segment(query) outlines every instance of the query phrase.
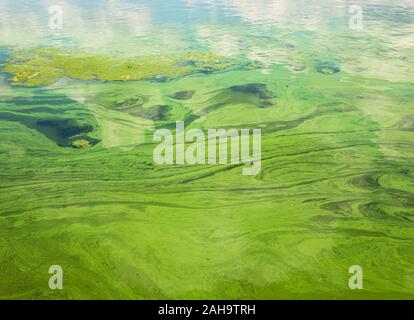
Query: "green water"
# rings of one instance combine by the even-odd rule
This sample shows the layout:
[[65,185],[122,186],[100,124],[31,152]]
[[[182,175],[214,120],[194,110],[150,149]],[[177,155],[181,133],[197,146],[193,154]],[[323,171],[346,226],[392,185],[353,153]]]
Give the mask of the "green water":
[[[344,1],[239,1],[139,1],[63,2],[67,19],[61,31],[50,31],[47,26],[47,8],[24,1],[1,4],[0,53],[3,71],[0,82],[0,299],[414,299],[414,70],[413,5],[408,1],[359,1],[364,10],[363,30],[348,29],[348,3]],[[262,170],[258,176],[244,176],[240,165],[155,166],[153,134],[157,128],[172,128],[177,120],[185,120],[187,128],[262,128]],[[349,290],[349,267],[358,264],[364,269],[364,290]],[[60,265],[64,271],[63,290],[49,290],[49,266]],[[52,50],[47,59],[39,53],[45,48]],[[23,31],[31,23],[32,34]]]

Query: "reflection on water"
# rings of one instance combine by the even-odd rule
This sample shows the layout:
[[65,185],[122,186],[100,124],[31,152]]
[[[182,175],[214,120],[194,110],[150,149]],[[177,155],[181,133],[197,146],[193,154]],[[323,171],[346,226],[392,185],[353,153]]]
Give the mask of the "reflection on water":
[[[5,0],[0,5],[0,44],[18,47],[48,46],[81,48],[91,51],[101,51],[133,56],[176,53],[185,50],[212,50],[223,56],[242,55],[261,62],[265,67],[278,62],[299,65],[306,55],[333,56],[346,64],[367,64],[366,68],[358,66],[348,67],[348,71],[366,69],[373,63],[377,69],[386,59],[389,64],[395,50],[403,50],[402,54],[407,58],[414,48],[414,1],[396,1],[378,0],[360,1],[332,0],[326,1],[310,0],[261,0],[252,2],[248,0],[211,0],[127,1],[121,0],[91,1],[58,1],[47,0],[36,2],[21,0]],[[63,30],[51,30],[48,26],[48,7],[57,4],[63,8]],[[363,30],[353,30],[348,27],[352,13],[349,8],[359,4],[363,10]],[[285,46],[297,46],[298,50],[292,54]],[[396,72],[391,66],[384,75]],[[360,55],[360,60],[356,61],[355,55]],[[385,53],[379,58],[378,51]],[[405,74],[406,70],[397,70]]]

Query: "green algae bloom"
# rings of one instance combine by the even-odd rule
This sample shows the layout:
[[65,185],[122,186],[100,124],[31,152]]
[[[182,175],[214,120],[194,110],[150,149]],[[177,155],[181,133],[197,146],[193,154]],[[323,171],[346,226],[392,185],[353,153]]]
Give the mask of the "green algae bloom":
[[[0,299],[414,299],[414,61],[413,24],[414,8],[388,0],[364,1],[364,10],[368,18],[362,30],[349,30],[348,1],[301,1],[299,9],[295,1],[177,1],[64,1],[65,17],[63,30],[45,30],[48,14],[43,2],[30,11],[34,19],[24,19],[30,1],[17,0],[1,6],[0,18],[7,17],[0,31]],[[240,165],[156,165],[153,157],[156,129],[175,129],[175,121],[184,121],[186,130],[233,129],[260,129],[262,133],[262,172],[256,176],[243,176]],[[49,290],[50,265],[63,267],[63,290]],[[363,290],[350,290],[350,266],[363,267]],[[7,23],[15,14],[20,15],[17,23]]]
[[133,58],[127,57],[121,57],[117,58],[113,56],[100,54],[91,54],[76,52],[65,52],[59,49],[45,48],[38,48],[33,50],[13,51],[10,55],[9,59],[5,62],[3,71],[12,75],[10,80],[14,85],[30,87],[35,86],[44,86],[52,84],[64,77],[81,80],[121,81],[144,80],[165,80],[195,73],[210,73],[225,70],[234,66],[234,62],[211,53],[194,53],[172,56],[146,56]]

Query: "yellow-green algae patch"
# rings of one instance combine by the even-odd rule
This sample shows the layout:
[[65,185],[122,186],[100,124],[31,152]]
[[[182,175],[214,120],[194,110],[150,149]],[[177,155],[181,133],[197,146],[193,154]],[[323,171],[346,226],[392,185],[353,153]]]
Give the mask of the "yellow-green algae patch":
[[230,58],[224,58],[212,53],[185,53],[181,55],[157,56],[143,56],[134,58],[126,57],[117,57],[101,54],[92,54],[81,52],[66,52],[62,50],[49,48],[38,48],[30,50],[18,50],[12,51],[9,58],[4,64],[3,72],[13,75],[10,79],[12,84],[22,86],[43,86],[52,84],[58,80],[65,77],[82,80],[126,81],[131,80],[148,80],[152,79],[161,81],[194,73],[209,73],[226,70],[236,65]]
[[88,141],[83,139],[79,139],[72,142],[72,146],[75,148],[82,149],[88,149],[92,147],[92,144]]

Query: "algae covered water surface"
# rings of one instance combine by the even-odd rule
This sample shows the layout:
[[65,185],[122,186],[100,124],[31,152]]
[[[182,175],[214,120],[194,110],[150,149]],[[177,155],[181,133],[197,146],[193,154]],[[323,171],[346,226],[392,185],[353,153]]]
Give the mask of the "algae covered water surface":
[[[3,0],[0,7],[0,299],[414,299],[414,5],[412,1],[279,0],[155,1],[47,1]],[[174,128],[177,121],[184,121],[186,129],[237,128],[262,129],[260,174],[245,177],[241,165],[156,165],[152,156],[157,144],[152,138],[157,129]],[[48,269],[56,264],[63,269],[63,289],[50,290]],[[349,285],[351,266],[359,266],[363,271],[363,288],[352,290]],[[62,25],[54,15],[61,12]]]

